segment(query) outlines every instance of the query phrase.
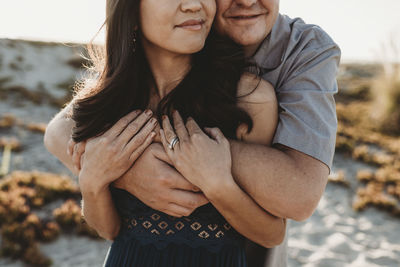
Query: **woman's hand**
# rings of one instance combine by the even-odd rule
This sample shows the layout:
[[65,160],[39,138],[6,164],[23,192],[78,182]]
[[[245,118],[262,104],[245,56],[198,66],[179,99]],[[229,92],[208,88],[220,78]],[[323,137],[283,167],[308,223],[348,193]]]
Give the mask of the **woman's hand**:
[[154,129],[158,121],[154,118],[150,119],[152,114],[151,111],[140,114],[140,111],[133,111],[122,118],[107,131],[103,135],[86,140],[85,151],[81,156],[80,164],[81,168],[79,175],[79,180],[81,187],[88,188],[92,191],[99,191],[121,176],[131,167],[134,162],[151,143],[155,135]]
[[[207,195],[207,190],[215,190],[220,185],[226,182],[233,182],[231,171],[231,159],[230,146],[229,142],[218,128],[205,128],[205,130],[211,137],[204,133],[195,121],[191,118],[188,119],[185,125],[177,110],[173,113],[174,119],[174,129],[167,116],[163,116],[163,130],[159,131],[164,148],[175,167],[183,176],[193,184],[201,189]],[[172,150],[169,145],[176,135],[179,139]]]

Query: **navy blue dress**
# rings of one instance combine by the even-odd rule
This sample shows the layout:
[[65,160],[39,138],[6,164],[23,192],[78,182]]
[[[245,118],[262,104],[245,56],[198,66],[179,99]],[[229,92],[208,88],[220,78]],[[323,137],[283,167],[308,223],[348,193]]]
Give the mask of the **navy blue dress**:
[[122,221],[121,231],[112,244],[105,261],[106,267],[181,267],[247,267],[244,245],[244,237],[232,228],[211,203],[198,208],[189,216],[179,218],[154,210],[126,191],[121,189],[111,188],[111,192]]

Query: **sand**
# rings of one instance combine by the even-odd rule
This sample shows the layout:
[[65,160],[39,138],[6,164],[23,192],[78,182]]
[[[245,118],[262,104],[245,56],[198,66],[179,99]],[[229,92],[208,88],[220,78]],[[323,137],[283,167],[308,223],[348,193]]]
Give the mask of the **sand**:
[[[393,217],[386,212],[373,208],[369,208],[363,212],[354,212],[352,206],[356,189],[359,184],[355,177],[358,168],[374,168],[337,153],[334,159],[333,173],[345,170],[345,176],[350,183],[350,187],[329,183],[323,196],[314,214],[304,222],[290,221],[289,236],[288,267],[303,266],[319,266],[324,267],[335,266],[358,266],[362,267],[383,266],[400,267],[400,219]],[[0,81],[7,76],[8,81],[0,85],[0,90],[14,86],[22,86],[31,92],[46,95],[40,104],[36,104],[29,99],[13,92],[8,93],[6,99],[0,99],[0,116],[10,112],[24,123],[46,123],[58,112],[59,108],[51,104],[51,99],[63,100],[71,93],[67,90],[59,88],[61,84],[79,77],[82,72],[66,63],[71,59],[75,59],[81,48],[61,45],[49,45],[2,39],[0,43]],[[105,241],[97,241],[84,237],[62,235],[58,240],[47,244],[41,244],[41,250],[53,260],[54,266],[101,266],[110,243]],[[17,136],[23,145],[22,152],[12,154],[10,170],[35,170],[73,175],[43,147],[43,134],[29,131],[17,126],[10,129],[0,131],[0,136]],[[0,266],[24,266],[22,262],[0,258]]]

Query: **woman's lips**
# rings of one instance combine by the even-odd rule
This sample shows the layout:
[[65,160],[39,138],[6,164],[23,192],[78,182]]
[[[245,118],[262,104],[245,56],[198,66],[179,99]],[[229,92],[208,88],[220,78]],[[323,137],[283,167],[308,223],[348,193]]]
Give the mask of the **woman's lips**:
[[200,19],[190,19],[192,20],[188,20],[176,26],[176,27],[185,29],[190,30],[199,30],[201,29],[203,24],[204,24],[204,20]]

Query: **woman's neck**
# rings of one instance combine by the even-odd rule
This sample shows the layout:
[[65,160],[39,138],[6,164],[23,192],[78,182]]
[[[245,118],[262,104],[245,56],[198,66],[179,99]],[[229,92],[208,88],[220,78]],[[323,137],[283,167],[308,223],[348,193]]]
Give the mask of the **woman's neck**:
[[154,78],[156,92],[161,99],[176,87],[179,82],[183,79],[190,69],[191,65],[191,55],[173,53],[160,48],[155,46],[151,44],[147,41],[143,39],[143,45],[146,56],[151,70]]

